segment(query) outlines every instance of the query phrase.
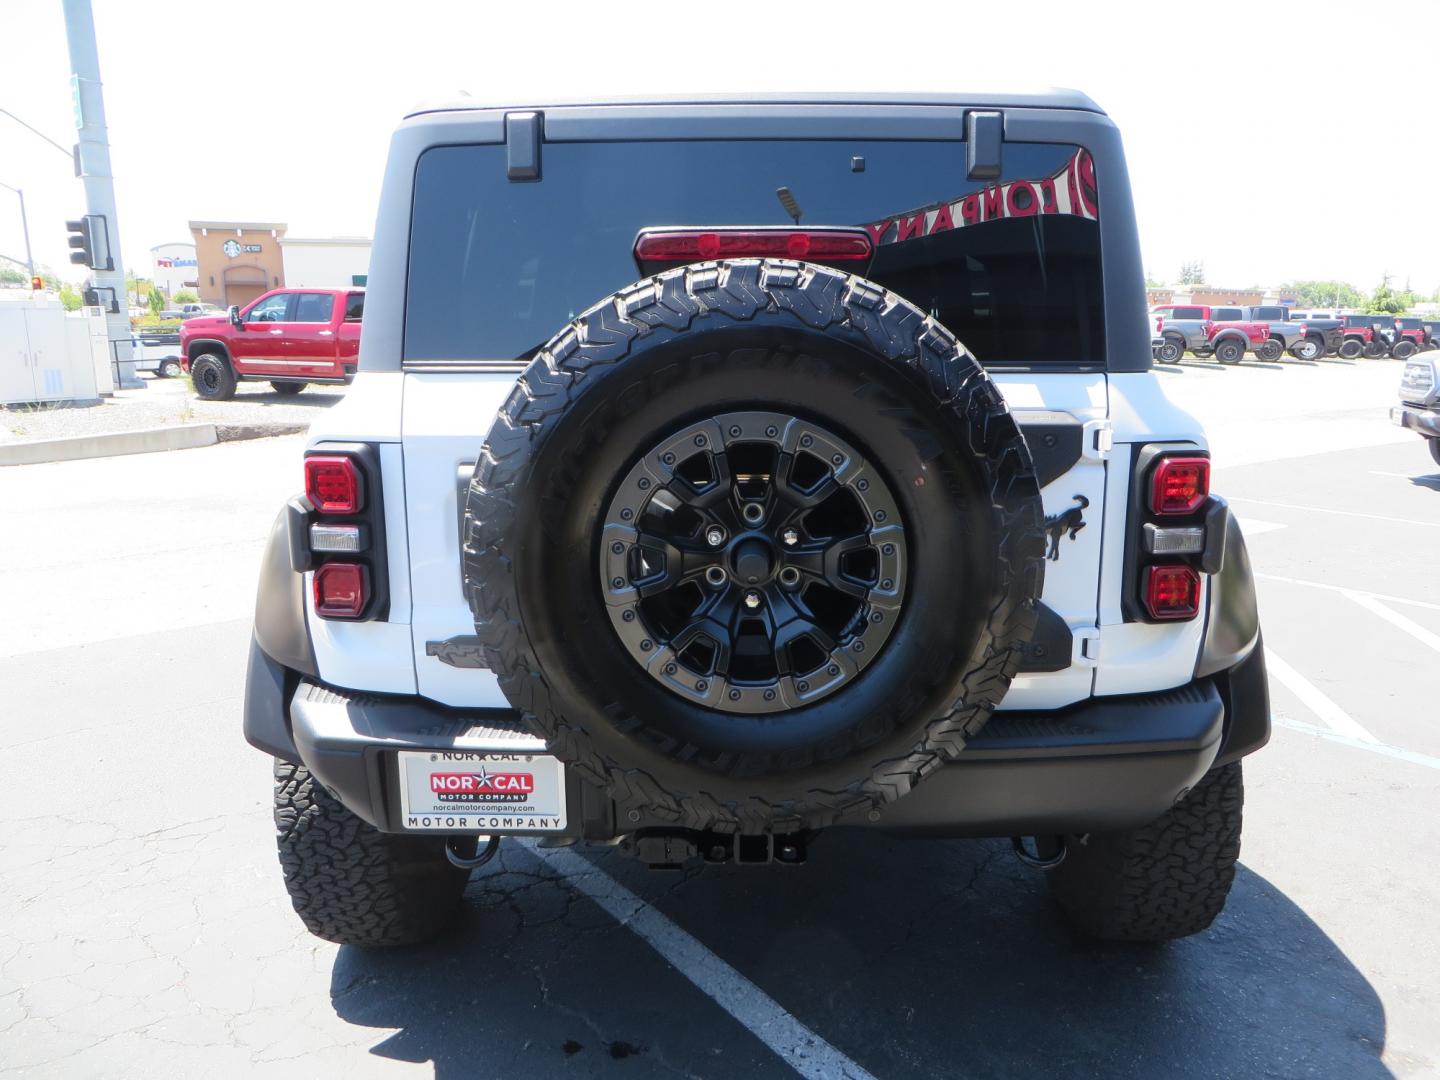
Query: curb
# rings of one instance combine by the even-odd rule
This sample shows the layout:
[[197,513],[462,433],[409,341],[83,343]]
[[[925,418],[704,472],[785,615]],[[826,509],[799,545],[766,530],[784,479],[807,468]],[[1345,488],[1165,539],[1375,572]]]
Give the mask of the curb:
[[203,423],[139,430],[0,444],[0,467],[136,454],[211,446],[219,442],[237,441],[304,432],[309,424],[276,424],[222,425]]

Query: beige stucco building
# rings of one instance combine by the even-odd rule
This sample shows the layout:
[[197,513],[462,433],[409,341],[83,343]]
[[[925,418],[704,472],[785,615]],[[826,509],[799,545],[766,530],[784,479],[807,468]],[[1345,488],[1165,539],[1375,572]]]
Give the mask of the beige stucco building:
[[243,305],[269,290],[285,285],[283,258],[280,242],[288,227],[283,223],[229,222],[223,221],[190,221],[189,226],[194,238],[200,298],[220,306]]

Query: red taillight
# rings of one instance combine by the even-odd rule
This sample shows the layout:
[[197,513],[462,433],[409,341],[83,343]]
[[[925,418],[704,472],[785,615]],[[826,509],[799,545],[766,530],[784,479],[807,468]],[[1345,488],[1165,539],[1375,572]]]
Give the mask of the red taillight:
[[304,462],[305,490],[307,497],[318,513],[348,515],[359,513],[363,506],[363,487],[359,473],[351,459],[343,456],[308,456]]
[[704,260],[751,257],[802,259],[820,262],[861,262],[870,260],[873,250],[872,238],[863,230],[837,229],[718,229],[674,229],[642,231],[636,241],[634,254],[637,261],[643,263],[686,263]]
[[359,618],[367,602],[367,571],[363,564],[351,562],[332,561],[323,564],[316,569],[313,576],[313,595],[316,614],[328,618]]
[[1193,618],[1199,613],[1200,579],[1198,572],[1190,566],[1182,564],[1152,565],[1146,569],[1145,584],[1145,605],[1150,616],[1156,620],[1176,620]]
[[1209,498],[1210,478],[1210,461],[1204,457],[1172,456],[1161,459],[1153,471],[1150,498],[1150,509],[1156,515],[1187,515],[1197,510]]

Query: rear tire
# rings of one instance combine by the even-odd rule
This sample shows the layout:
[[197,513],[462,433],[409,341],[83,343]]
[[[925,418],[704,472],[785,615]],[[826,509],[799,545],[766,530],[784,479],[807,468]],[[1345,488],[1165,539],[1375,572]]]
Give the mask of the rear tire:
[[1214,355],[1221,364],[1230,365],[1238,364],[1243,360],[1245,353],[1245,347],[1236,339],[1232,338],[1220,341],[1215,347]]
[[293,396],[298,394],[306,388],[307,383],[294,382],[272,381],[270,384],[274,392],[283,396]]
[[1156,352],[1156,359],[1163,363],[1170,364],[1179,363],[1184,353],[1184,344],[1183,339],[1167,336],[1162,344]]
[[435,938],[451,922],[459,906],[469,874],[449,864],[441,837],[382,833],[351,813],[322,787],[304,766],[275,760],[274,815],[281,866],[291,902],[308,931],[336,944],[375,947],[417,943]]
[[178,359],[168,358],[160,361],[156,373],[160,378],[169,378],[178,377],[182,372],[182,368]]
[[204,400],[228,400],[234,397],[236,386],[236,379],[233,369],[227,359],[221,356],[206,353],[196,357],[191,363],[191,376],[197,395]]
[[1343,341],[1339,347],[1338,354],[1341,358],[1349,359],[1353,359],[1361,356],[1365,346],[1357,339],[1350,338]]
[[1400,360],[1406,359],[1413,355],[1417,350],[1415,343],[1407,338],[1396,343],[1392,348],[1390,352],[1391,357]]
[[1053,894],[1072,923],[1088,935],[1111,941],[1160,942],[1191,935],[1207,928],[1222,910],[1232,886],[1240,848],[1243,795],[1241,765],[1237,761],[1209,772],[1177,805],[1150,824],[1129,832],[1091,835],[1081,842],[1072,842],[1064,861],[1047,876]]
[[1280,359],[1284,352],[1284,345],[1279,339],[1271,338],[1264,342],[1257,351],[1258,358],[1265,361],[1275,361]]
[[1311,361],[1318,359],[1324,352],[1323,338],[1308,336],[1298,342],[1288,351],[1296,360]]

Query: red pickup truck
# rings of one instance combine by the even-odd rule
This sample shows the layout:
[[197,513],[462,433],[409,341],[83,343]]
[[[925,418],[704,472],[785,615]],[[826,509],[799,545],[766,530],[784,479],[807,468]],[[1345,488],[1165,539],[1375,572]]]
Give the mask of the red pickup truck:
[[197,394],[203,399],[226,400],[233,396],[239,379],[266,380],[281,394],[297,394],[310,383],[341,384],[350,382],[356,368],[364,298],[363,289],[273,289],[243,308],[231,307],[225,316],[204,316],[187,320],[180,329],[181,367],[191,375]]

